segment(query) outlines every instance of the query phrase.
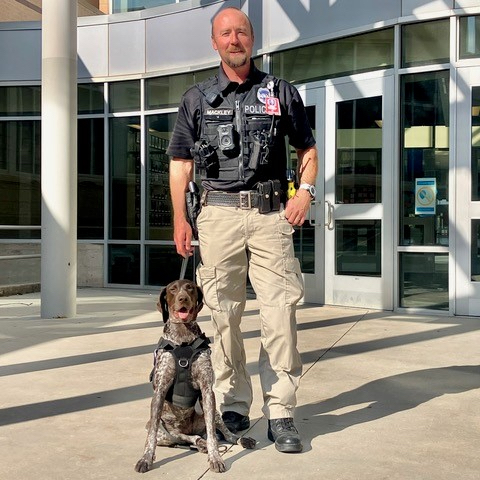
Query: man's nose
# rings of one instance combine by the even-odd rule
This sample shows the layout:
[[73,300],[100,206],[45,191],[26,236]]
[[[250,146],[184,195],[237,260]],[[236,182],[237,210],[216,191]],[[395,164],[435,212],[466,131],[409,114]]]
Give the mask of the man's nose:
[[234,44],[238,43],[239,39],[238,34],[234,31],[232,31],[230,35],[230,43]]

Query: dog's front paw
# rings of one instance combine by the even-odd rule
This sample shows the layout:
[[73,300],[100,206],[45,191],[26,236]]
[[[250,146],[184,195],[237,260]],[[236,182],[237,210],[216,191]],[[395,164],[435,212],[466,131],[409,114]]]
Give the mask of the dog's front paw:
[[222,473],[226,471],[226,467],[225,464],[220,456],[215,456],[214,458],[210,456],[209,457],[208,461],[209,461],[210,470],[211,470],[217,473]]
[[139,473],[144,473],[148,472],[151,468],[153,464],[153,460],[142,457],[137,463],[135,466],[135,471]]
[[256,444],[256,440],[252,438],[248,437],[241,437],[238,442],[243,448],[250,449],[254,449]]

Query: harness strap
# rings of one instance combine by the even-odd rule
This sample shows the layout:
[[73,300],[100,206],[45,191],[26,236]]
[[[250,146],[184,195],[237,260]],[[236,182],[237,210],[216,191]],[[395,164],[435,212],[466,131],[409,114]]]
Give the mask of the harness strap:
[[154,353],[154,366],[150,375],[150,382],[152,382],[156,366],[159,349],[160,350],[170,351],[175,356],[176,374],[175,380],[167,394],[166,399],[175,405],[186,408],[194,406],[197,400],[200,396],[200,391],[194,388],[191,377],[191,365],[196,356],[205,350],[209,350],[210,340],[203,333],[189,344],[185,343],[178,345],[161,337]]

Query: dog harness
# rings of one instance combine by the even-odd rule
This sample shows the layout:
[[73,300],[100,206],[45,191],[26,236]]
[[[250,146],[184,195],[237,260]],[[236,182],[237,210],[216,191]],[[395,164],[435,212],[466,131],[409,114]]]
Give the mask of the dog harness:
[[150,375],[150,382],[153,382],[154,374],[157,362],[157,355],[160,350],[169,351],[175,357],[176,373],[175,380],[166,395],[166,400],[179,407],[188,408],[193,407],[198,399],[201,397],[201,392],[193,386],[191,374],[191,366],[195,358],[202,352],[210,349],[210,340],[203,333],[191,343],[183,343],[178,345],[161,337],[157,346],[154,352],[154,367]]

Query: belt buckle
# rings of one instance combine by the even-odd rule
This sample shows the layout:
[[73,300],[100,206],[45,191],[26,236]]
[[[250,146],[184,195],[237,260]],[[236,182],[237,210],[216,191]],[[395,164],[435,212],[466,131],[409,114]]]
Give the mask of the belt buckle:
[[252,207],[251,196],[251,191],[240,191],[239,194],[239,208],[244,210],[253,208]]

